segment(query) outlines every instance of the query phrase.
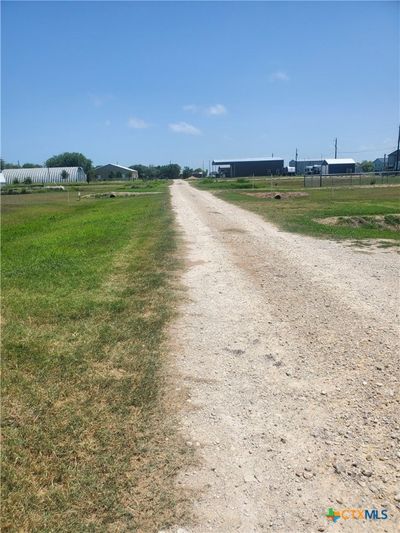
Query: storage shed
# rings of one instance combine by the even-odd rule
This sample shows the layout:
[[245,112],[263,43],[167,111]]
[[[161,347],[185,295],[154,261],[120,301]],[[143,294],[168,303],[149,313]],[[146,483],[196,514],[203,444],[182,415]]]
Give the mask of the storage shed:
[[2,170],[6,183],[10,184],[15,183],[60,183],[82,182],[86,181],[86,175],[84,171],[81,167],[42,167],[38,168],[29,168],[7,169]]
[[272,158],[256,158],[234,159],[217,159],[212,161],[212,165],[218,167],[218,171],[222,170],[225,175],[233,178],[238,177],[264,176],[273,175],[282,175],[284,172],[284,162],[283,158]]
[[329,174],[344,174],[355,173],[355,168],[356,164],[354,160],[350,158],[343,159],[339,158],[334,159],[327,159],[323,160],[322,165],[322,174],[326,175]]

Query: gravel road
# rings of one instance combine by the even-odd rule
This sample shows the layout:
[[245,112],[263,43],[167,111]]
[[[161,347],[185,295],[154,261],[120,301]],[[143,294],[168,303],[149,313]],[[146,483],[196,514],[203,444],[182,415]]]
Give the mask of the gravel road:
[[[172,202],[186,247],[187,267],[182,279],[188,291],[173,331],[180,386],[188,388],[187,406],[180,415],[182,430],[189,446],[197,447],[198,465],[180,475],[178,482],[194,492],[195,525],[179,524],[181,531],[205,532],[302,531],[398,531],[400,527],[400,450],[398,333],[399,319],[398,255],[391,250],[371,249],[365,251],[336,242],[291,234],[281,231],[258,216],[221,200],[182,181],[175,181],[172,187]],[[334,526],[325,517],[329,507],[339,510],[349,508],[388,509],[389,519],[370,522],[340,519]]]

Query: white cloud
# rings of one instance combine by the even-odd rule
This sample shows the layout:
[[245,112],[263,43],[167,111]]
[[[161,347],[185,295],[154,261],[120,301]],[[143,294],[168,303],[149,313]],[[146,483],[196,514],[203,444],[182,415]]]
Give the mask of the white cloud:
[[135,117],[131,117],[128,121],[128,126],[129,128],[138,129],[144,129],[150,127],[150,124],[149,124],[142,119]]
[[225,106],[221,104],[217,104],[207,107],[206,110],[205,110],[208,115],[222,115],[227,113],[227,110]]
[[192,125],[185,122],[179,122],[177,123],[173,123],[169,124],[169,126],[170,130],[176,133],[181,133],[191,135],[201,135],[201,131],[199,129]]
[[194,104],[187,104],[189,105],[184,105],[183,108],[184,111],[195,113],[198,111],[198,106]]
[[290,78],[288,74],[286,72],[282,71],[277,71],[270,74],[269,79],[271,82],[280,81],[286,82],[290,80]]
[[226,114],[228,109],[222,104],[217,104],[206,106],[201,106],[194,104],[190,104],[188,105],[184,105],[183,108],[184,111],[192,113],[200,113],[213,116]]

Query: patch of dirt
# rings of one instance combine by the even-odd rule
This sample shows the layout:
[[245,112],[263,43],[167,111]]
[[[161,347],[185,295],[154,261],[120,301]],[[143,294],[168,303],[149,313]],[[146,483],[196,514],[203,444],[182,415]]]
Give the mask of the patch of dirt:
[[242,193],[251,196],[255,196],[261,198],[285,199],[289,198],[293,198],[304,197],[309,196],[309,194],[305,192],[299,192],[301,191],[295,192],[279,192],[276,191],[272,192],[246,192]]
[[379,229],[388,229],[394,231],[400,231],[400,214],[391,214],[389,215],[380,215],[368,216],[364,215],[346,216],[339,216],[314,219],[317,222],[321,224],[333,226],[348,226],[356,228],[361,227],[367,227]]

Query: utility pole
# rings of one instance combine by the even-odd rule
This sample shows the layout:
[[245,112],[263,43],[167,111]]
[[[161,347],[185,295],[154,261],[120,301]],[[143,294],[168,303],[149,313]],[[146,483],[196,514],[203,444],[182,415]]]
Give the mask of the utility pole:
[[298,154],[298,150],[296,147],[295,160],[295,173],[297,176],[297,166]]
[[337,159],[337,138],[335,138],[335,159]]
[[397,145],[396,158],[396,162],[395,171],[398,171],[399,169],[399,158],[400,140],[400,126],[399,124],[398,139]]

